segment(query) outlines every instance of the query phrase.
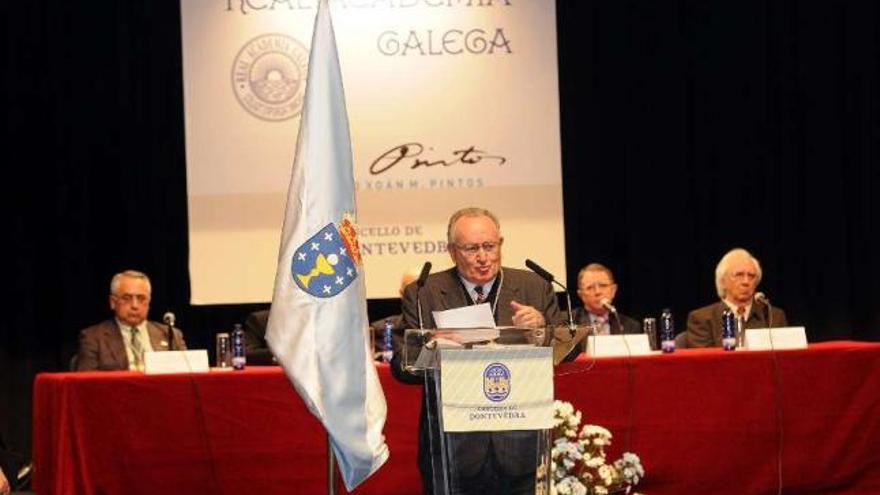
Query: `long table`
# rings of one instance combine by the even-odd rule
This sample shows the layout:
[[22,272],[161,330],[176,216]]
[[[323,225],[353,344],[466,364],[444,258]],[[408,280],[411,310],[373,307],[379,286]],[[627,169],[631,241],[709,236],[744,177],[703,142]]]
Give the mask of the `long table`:
[[[696,493],[731,494],[775,494],[781,481],[785,494],[880,494],[880,343],[834,342],[811,345],[808,349],[776,352],[681,350],[673,354],[624,358],[580,359],[555,368],[555,396],[573,403],[587,422],[606,426],[615,435],[609,456],[616,459],[624,449],[639,454],[648,474],[638,490],[653,495]],[[312,417],[278,367],[251,367],[244,371],[148,376],[131,372],[58,373],[37,375],[34,396],[34,486],[39,494],[326,494],[326,438],[318,421]],[[416,462],[420,387],[396,383],[385,364],[377,367],[389,408],[385,433],[392,455],[386,464],[354,493],[373,494],[416,494],[421,492]]]

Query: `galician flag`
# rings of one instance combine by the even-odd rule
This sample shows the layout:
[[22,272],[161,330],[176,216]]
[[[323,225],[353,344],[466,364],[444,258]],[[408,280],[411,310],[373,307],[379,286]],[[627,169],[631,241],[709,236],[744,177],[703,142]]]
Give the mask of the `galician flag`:
[[329,435],[346,487],[350,491],[373,473],[387,460],[389,453],[382,431],[386,417],[386,403],[368,347],[368,326],[363,266],[356,234],[354,187],[349,130],[337,52],[327,0],[321,0],[317,12],[309,62],[305,100],[287,202],[272,304],[267,332],[269,346],[311,412],[321,421]]

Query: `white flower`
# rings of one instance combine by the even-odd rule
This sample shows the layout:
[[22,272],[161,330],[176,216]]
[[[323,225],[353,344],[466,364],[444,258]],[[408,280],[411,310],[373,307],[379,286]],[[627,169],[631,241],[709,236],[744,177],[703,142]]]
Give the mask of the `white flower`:
[[608,486],[612,485],[614,481],[614,477],[615,473],[614,469],[610,466],[604,464],[598,468],[598,473],[602,480],[605,485]]
[[550,493],[562,495],[607,495],[609,491],[624,488],[628,490],[638,483],[644,475],[644,470],[637,455],[628,452],[611,464],[607,464],[604,448],[611,444],[612,433],[602,426],[586,424],[578,431],[582,416],[580,411],[575,410],[571,404],[563,401],[554,401],[554,432],[555,438],[551,450],[550,480],[551,484]]

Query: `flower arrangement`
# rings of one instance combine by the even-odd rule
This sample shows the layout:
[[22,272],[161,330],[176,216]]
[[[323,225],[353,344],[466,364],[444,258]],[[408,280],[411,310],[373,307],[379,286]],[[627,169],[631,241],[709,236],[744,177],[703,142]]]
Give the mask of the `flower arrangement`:
[[611,444],[612,433],[601,426],[586,424],[578,430],[582,416],[569,402],[554,401],[554,412],[553,443],[551,451],[550,495],[605,495],[621,493],[629,494],[634,486],[638,484],[645,473],[638,456],[633,453],[624,453],[621,458],[608,465],[604,448]]

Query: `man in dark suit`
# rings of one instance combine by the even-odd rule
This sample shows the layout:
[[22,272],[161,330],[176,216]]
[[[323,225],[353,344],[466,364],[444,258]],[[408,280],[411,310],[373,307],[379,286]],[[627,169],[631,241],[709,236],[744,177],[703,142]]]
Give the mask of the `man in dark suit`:
[[737,346],[742,345],[744,329],[776,327],[784,327],[788,325],[784,311],[775,307],[768,312],[769,307],[766,303],[754,301],[754,295],[762,277],[761,263],[743,248],[736,248],[725,254],[716,267],[715,277],[717,294],[721,301],[691,311],[688,316],[686,334],[687,347],[720,347],[722,343],[722,314],[725,309],[730,309],[735,315],[737,327]]
[[[549,283],[532,272],[502,267],[501,262],[502,237],[498,220],[490,211],[477,208],[465,208],[454,213],[450,219],[447,233],[448,251],[456,267],[430,275],[421,291],[417,291],[416,284],[410,284],[405,290],[403,300],[403,315],[406,328],[419,328],[417,295],[420,299],[424,328],[436,328],[432,312],[446,310],[484,302],[489,304],[497,325],[535,328],[558,322],[560,318],[556,297]],[[452,489],[457,493],[503,494],[534,493],[537,433],[532,430],[500,433],[458,433],[445,435],[451,445],[446,449],[454,452],[452,468],[460,475]],[[442,475],[438,469],[442,457],[438,424],[428,418],[428,411],[437,408],[435,388],[430,381],[424,387],[420,427],[419,465],[426,493],[432,494]],[[410,383],[422,383],[422,379],[407,373],[401,366],[400,352],[396,352],[392,370],[398,379]]]
[[613,307],[613,301],[616,295],[618,287],[610,270],[600,263],[590,263],[580,270],[578,277],[578,288],[577,293],[584,305],[582,308],[577,308],[574,313],[575,323],[584,324],[598,324],[598,334],[634,334],[641,333],[641,327],[637,321],[625,315],[610,312],[608,306]]
[[[75,360],[76,364],[75,368],[80,371],[95,370],[144,370],[144,352],[149,351],[169,351],[169,340],[168,327],[146,319],[148,314],[151,297],[151,285],[148,277],[143,272],[128,270],[117,274],[111,279],[109,303],[115,317],[82,330],[79,337],[79,349]],[[186,349],[182,331],[174,328],[173,349],[180,350]]]
[[266,309],[253,312],[248,315],[244,324],[244,337],[246,353],[246,360],[249,365],[270,365],[277,364],[274,357],[269,348],[265,337],[270,310]]

